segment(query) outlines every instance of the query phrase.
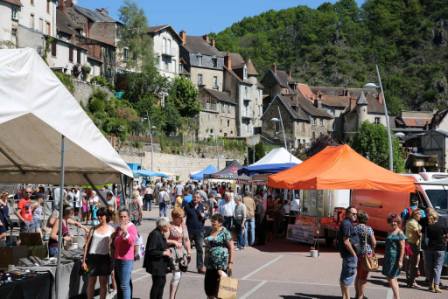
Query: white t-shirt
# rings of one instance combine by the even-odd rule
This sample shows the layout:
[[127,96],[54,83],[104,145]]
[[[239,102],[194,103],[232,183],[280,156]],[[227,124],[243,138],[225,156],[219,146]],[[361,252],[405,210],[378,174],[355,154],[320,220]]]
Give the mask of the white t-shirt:
[[235,203],[233,200],[227,201],[224,200],[220,206],[219,209],[219,214],[220,214],[225,217],[233,217],[236,204]]
[[108,231],[104,234],[99,233],[97,230],[95,230],[92,237],[91,242],[89,253],[90,254],[95,254],[106,255],[110,253],[110,248],[111,236],[114,232],[115,230],[112,226],[108,225]]
[[291,201],[291,205],[290,210],[293,211],[299,212],[300,210],[300,199],[296,198]]

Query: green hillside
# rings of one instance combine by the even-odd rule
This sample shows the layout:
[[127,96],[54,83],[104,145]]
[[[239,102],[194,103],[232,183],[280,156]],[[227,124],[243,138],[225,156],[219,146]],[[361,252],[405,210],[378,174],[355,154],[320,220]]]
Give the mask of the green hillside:
[[368,0],[359,8],[354,0],[341,0],[334,4],[325,3],[316,9],[301,6],[279,11],[269,11],[258,16],[246,18],[216,35],[217,46],[220,50],[240,52],[243,56],[252,58],[261,74],[275,62],[280,69],[291,70],[294,78],[312,85],[322,85],[360,87],[369,82],[376,82],[375,64],[379,64],[387,99],[392,112],[397,113],[402,109],[414,109],[429,110],[448,107],[448,0]]

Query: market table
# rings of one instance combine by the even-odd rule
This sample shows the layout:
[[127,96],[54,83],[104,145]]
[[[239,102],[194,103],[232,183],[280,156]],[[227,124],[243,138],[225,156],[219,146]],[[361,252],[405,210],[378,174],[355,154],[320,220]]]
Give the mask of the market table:
[[46,299],[51,298],[51,292],[53,281],[51,274],[47,272],[48,273],[38,273],[34,276],[6,283],[0,286],[0,294],[1,298],[8,299]]

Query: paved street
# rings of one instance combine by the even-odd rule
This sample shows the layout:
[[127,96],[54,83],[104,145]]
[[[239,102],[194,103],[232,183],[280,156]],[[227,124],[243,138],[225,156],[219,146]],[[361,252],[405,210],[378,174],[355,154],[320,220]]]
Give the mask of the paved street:
[[[318,258],[307,257],[309,247],[282,240],[278,240],[271,244],[256,248],[247,248],[242,251],[237,251],[234,269],[234,276],[240,280],[238,298],[243,299],[247,298],[266,299],[280,298],[285,299],[334,298],[340,298],[338,280],[341,262],[338,253],[324,250]],[[183,276],[177,298],[182,299],[188,299],[205,298],[203,287],[203,276],[193,272],[187,272]],[[151,276],[146,273],[140,262],[135,264],[133,276],[134,298],[149,298],[149,291],[152,283]],[[367,298],[392,298],[392,293],[386,286],[387,282],[381,272],[370,274],[366,294]],[[400,289],[402,298],[409,299],[416,298],[420,299],[431,298],[446,298],[447,290],[442,294],[436,295],[425,290],[413,290],[404,287]],[[145,241],[149,232],[155,227],[155,220],[158,214],[157,209],[150,212],[145,212],[145,222],[138,228]],[[168,298],[170,274],[168,275],[164,298]],[[195,271],[195,262],[193,258],[190,270]],[[443,284],[448,285],[448,279],[444,276]],[[400,285],[404,285],[403,276]]]

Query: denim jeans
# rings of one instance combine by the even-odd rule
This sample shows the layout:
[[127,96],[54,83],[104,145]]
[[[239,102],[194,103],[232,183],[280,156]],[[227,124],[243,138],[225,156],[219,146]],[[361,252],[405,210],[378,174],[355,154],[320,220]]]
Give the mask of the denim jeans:
[[167,210],[168,208],[166,203],[164,202],[159,202],[159,217],[167,217]]
[[244,225],[236,221],[234,222],[235,232],[237,236],[237,246],[239,249],[244,248],[245,244],[244,233]]
[[[253,246],[255,242],[255,218],[251,218],[253,219],[247,219],[246,222],[246,227],[244,231],[245,239],[245,244],[249,246]],[[250,236],[250,241],[249,239]]]
[[203,253],[203,249],[204,235],[203,230],[192,230],[190,231],[189,232],[189,237],[191,241],[194,241],[197,257],[196,262],[198,271],[200,269],[204,266]]
[[132,299],[132,278],[133,260],[123,260],[115,259],[115,276],[117,284],[117,299]]
[[145,197],[143,199],[143,210],[148,211],[148,210],[151,211],[152,209],[152,195],[145,195]]
[[425,250],[424,253],[424,257],[425,271],[430,284],[431,283],[434,282],[434,284],[439,285],[440,283],[440,279],[445,257],[445,251]]

